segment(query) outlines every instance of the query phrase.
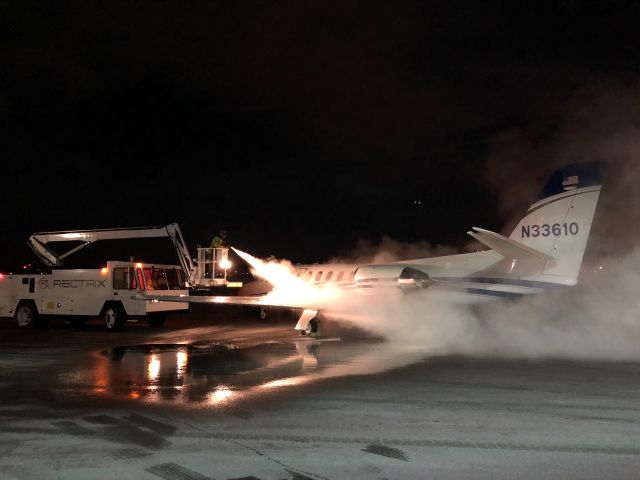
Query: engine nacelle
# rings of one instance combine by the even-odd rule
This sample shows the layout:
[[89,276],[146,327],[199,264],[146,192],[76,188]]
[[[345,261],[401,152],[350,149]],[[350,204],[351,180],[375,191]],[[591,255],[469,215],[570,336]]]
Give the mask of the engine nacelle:
[[432,282],[428,274],[414,268],[403,265],[393,264],[389,265],[368,265],[359,267],[355,273],[355,282],[358,287],[365,288],[399,287],[404,289],[417,288],[415,287],[427,288]]

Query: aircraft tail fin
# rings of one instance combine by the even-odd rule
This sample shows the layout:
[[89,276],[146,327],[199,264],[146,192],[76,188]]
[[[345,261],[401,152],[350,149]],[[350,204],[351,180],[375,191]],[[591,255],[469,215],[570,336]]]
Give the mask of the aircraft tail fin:
[[564,166],[555,171],[536,200],[529,208],[526,214],[519,222],[509,237],[510,241],[529,251],[524,257],[536,256],[534,252],[546,257],[536,276],[548,282],[570,285],[576,284],[600,193],[605,166],[605,162],[591,162]]

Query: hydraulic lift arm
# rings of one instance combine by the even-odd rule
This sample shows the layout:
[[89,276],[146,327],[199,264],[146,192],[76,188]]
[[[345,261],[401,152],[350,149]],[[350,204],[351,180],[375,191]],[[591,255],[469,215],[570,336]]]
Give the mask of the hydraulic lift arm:
[[[177,222],[165,226],[92,230],[78,231],[41,232],[32,234],[28,240],[28,244],[45,264],[51,266],[61,266],[66,258],[90,244],[100,240],[115,240],[137,238],[151,238],[166,237],[170,238],[176,250],[181,265],[188,279],[188,285],[192,285],[196,273],[196,269]],[[47,245],[51,242],[81,242],[80,244],[60,254]]]

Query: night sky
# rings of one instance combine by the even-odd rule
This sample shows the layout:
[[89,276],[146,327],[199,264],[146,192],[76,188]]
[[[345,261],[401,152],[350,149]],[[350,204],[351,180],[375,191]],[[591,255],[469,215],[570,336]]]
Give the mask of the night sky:
[[[507,220],[499,204],[496,182],[487,181],[487,163],[497,136],[520,128],[543,140],[554,136],[572,98],[586,84],[602,78],[633,81],[640,67],[640,3],[624,2],[359,2],[73,1],[61,2],[0,1],[0,146],[2,150],[0,246],[0,267],[6,270],[33,259],[24,241],[34,231],[155,225],[179,222],[190,247],[208,243],[221,228],[228,231],[230,244],[259,256],[273,255],[302,262],[322,261],[366,238],[375,243],[385,234],[406,243],[421,240],[460,247],[468,240],[465,232],[474,225],[500,231]],[[505,169],[527,177],[529,164],[513,155]]]

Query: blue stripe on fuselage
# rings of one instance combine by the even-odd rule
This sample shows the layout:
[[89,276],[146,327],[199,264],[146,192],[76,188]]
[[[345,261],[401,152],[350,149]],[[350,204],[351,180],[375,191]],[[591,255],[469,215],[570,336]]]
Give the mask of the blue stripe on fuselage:
[[547,289],[556,289],[565,287],[565,285],[550,282],[516,279],[489,277],[432,277],[433,280],[460,283],[480,283],[498,285],[514,286]]
[[503,291],[493,290],[480,289],[476,288],[467,288],[465,293],[473,294],[489,296],[505,298],[518,298],[523,296],[526,294],[520,293]]

